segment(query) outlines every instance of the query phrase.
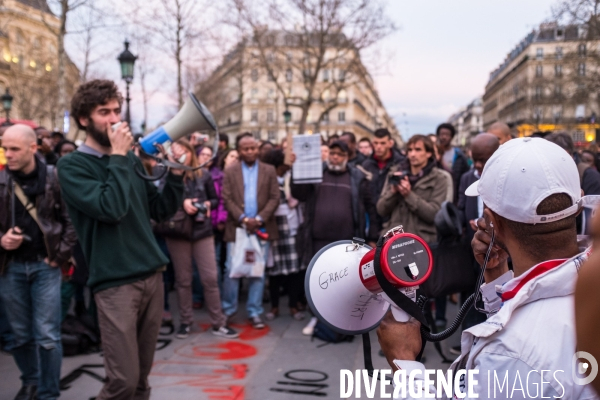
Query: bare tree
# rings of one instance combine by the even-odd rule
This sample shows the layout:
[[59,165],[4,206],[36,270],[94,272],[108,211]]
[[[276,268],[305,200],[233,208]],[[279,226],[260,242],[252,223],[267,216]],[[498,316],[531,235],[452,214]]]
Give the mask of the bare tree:
[[[396,27],[386,14],[384,3],[374,0],[268,0],[261,3],[261,8],[247,0],[230,0],[230,8],[234,10],[227,22],[237,28],[242,35],[250,68],[264,71],[275,86],[279,95],[284,101],[285,108],[295,107],[300,109],[299,133],[303,133],[306,127],[309,111],[314,103],[321,103],[320,113],[314,124],[317,130],[320,122],[341,102],[345,101],[345,89],[360,82],[368,74],[361,61],[361,52],[369,48],[394,31]],[[303,81],[304,93],[293,93],[288,82],[299,78]]]
[[[599,104],[598,92],[600,91],[600,52],[597,45],[600,40],[600,0],[561,0],[552,9],[552,18],[555,22],[556,34],[564,37],[563,53],[560,57],[560,71],[555,71],[554,78],[548,79],[547,74],[544,79],[538,79],[539,83],[554,103],[560,103],[564,107],[576,108],[580,105]],[[582,122],[584,118],[597,119],[594,115],[584,117],[580,116],[572,120],[561,120],[568,128]],[[559,120],[558,116],[554,119]]]
[[[210,21],[207,20],[207,12],[210,8],[210,3],[206,1],[192,0],[155,0],[150,2],[144,1],[137,3],[133,6],[135,10],[132,20],[137,27],[138,31],[142,31],[149,36],[155,48],[163,54],[163,67],[169,68],[168,62],[173,60],[175,65],[177,103],[180,108],[185,100],[184,93],[187,85],[186,76],[192,76],[186,71],[190,68],[195,68],[202,58],[203,52],[199,45],[204,30],[208,29]],[[166,61],[164,57],[165,53],[169,56]]]
[[65,49],[65,38],[68,32],[67,27],[69,15],[75,10],[88,3],[89,0],[51,0],[48,2],[45,0],[35,0],[38,2],[40,9],[44,10],[48,7],[55,12],[58,17],[58,26],[49,22],[46,15],[42,12],[41,16],[43,21],[47,27],[57,38],[57,58],[58,62],[57,75],[57,87],[58,107],[59,113],[58,118],[62,119],[62,113],[67,109],[67,92],[66,87],[67,83],[66,74],[67,64],[69,61]]

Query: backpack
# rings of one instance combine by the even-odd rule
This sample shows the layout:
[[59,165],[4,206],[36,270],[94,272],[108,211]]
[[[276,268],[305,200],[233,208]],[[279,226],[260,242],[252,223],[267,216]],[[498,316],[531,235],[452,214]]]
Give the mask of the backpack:
[[87,354],[99,351],[100,343],[99,335],[85,323],[82,320],[70,315],[67,315],[61,326],[61,338],[64,356],[71,356],[83,354]]
[[325,324],[319,320],[315,326],[311,339],[311,342],[315,337],[326,342],[318,347],[331,343],[352,342],[355,337],[351,335],[347,335],[336,332],[330,328]]

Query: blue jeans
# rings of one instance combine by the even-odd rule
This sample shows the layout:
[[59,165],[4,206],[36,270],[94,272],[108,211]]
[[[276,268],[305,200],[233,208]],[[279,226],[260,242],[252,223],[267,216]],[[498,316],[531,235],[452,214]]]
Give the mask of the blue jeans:
[[[240,278],[229,278],[231,269],[233,242],[227,242],[227,249],[226,269],[223,281],[222,304],[222,308],[225,315],[229,316],[233,314],[237,311],[238,304],[239,284]],[[259,278],[247,278],[249,281],[249,287],[248,300],[246,306],[249,319],[263,313],[262,304],[265,276]],[[269,249],[269,242],[265,241],[261,241],[262,250],[266,261]]]
[[60,393],[59,386],[62,357],[62,349],[60,329],[61,315],[61,300],[60,296],[61,278],[61,272],[59,268],[54,268],[43,262],[28,262],[22,263],[10,262],[4,275],[0,277],[0,291],[10,326],[14,336],[12,354],[21,373],[22,385],[38,385],[38,399],[42,400],[59,398]]

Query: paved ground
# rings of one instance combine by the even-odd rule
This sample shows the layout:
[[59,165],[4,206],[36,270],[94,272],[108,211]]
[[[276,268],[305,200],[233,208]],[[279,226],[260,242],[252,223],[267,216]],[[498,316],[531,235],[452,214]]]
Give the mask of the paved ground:
[[[362,342],[358,336],[352,343],[330,344],[323,346],[321,342],[302,335],[301,331],[306,321],[295,321],[282,309],[282,315],[263,330],[253,330],[240,316],[235,327],[241,331],[240,339],[228,340],[215,337],[208,330],[208,318],[204,309],[196,312],[197,323],[189,339],[181,340],[172,335],[160,337],[171,341],[164,349],[157,351],[153,370],[150,379],[153,388],[152,399],[200,400],[204,399],[235,400],[299,400],[317,398],[338,399],[340,391],[340,369],[363,369]],[[0,353],[0,400],[12,400],[20,387],[19,374],[11,356]],[[73,382],[70,388],[62,392],[61,400],[86,400],[98,394],[102,383],[89,375],[84,374]],[[102,365],[102,358],[100,354],[64,358],[62,372],[63,377],[83,365]],[[432,344],[428,344],[425,352],[427,368],[446,369],[449,365],[442,363]],[[375,368],[389,368],[384,358],[378,355],[379,347],[374,331],[371,338]],[[448,357],[448,347],[459,343],[459,338],[456,334],[442,344]],[[102,366],[86,369],[103,377]],[[454,317],[457,307],[448,304],[448,317]]]

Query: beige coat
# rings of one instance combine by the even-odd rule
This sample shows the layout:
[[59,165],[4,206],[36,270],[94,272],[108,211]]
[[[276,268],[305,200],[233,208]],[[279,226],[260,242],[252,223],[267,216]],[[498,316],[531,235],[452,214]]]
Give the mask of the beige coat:
[[[394,193],[391,187],[386,183],[377,205],[377,212],[385,218],[390,217],[389,221],[385,224],[383,233],[394,226],[402,225],[405,232],[416,234],[429,243],[434,243],[436,239],[436,230],[434,224],[434,217],[440,209],[442,204],[446,199],[448,191],[448,181],[443,173],[437,168],[433,168],[429,174],[421,179],[411,188],[411,192],[405,198],[399,193]],[[397,171],[397,167],[390,169],[390,175]]]

